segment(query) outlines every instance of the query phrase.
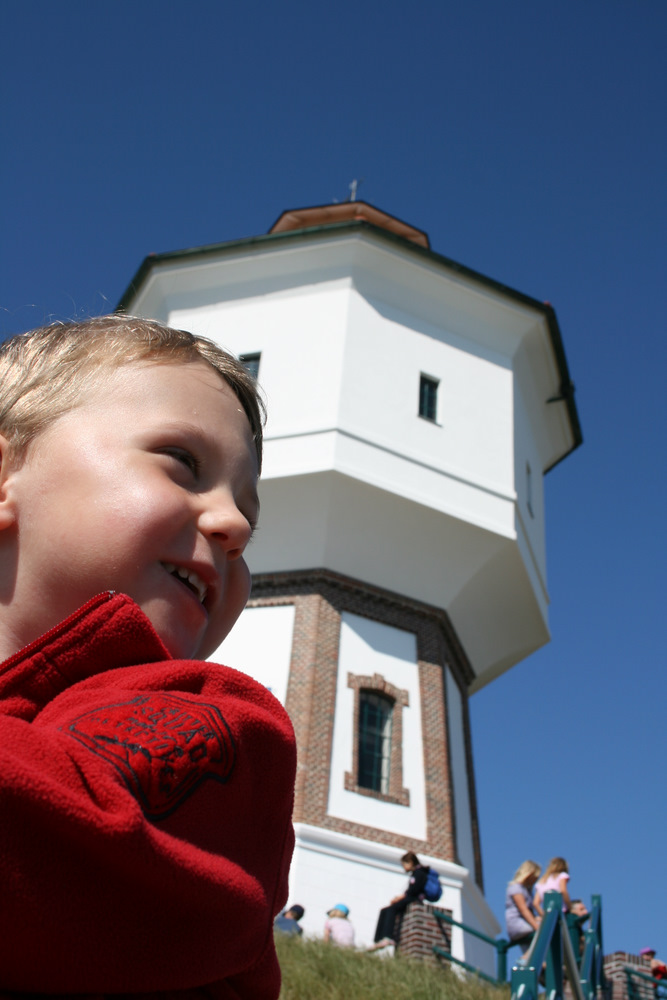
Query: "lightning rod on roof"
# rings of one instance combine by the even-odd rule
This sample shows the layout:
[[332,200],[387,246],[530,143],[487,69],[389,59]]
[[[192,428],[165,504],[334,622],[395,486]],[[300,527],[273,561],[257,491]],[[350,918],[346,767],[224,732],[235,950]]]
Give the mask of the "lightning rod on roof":
[[358,179],[353,179],[349,186],[350,194],[348,200],[350,202],[356,201],[357,190],[359,185],[363,182],[364,178]]

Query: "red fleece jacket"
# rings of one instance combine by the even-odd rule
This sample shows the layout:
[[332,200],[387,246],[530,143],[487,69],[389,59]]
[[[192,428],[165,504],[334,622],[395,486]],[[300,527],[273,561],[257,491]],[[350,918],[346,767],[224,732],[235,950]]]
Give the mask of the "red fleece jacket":
[[0,997],[29,992],[97,997],[141,994],[159,997],[276,1000],[280,989],[280,974],[273,943],[272,918],[286,903],[288,871],[293,847],[291,816],[295,770],[295,747],[292,726],[282,707],[264,687],[238,671],[206,662],[172,660],[143,612],[126,595],[100,594],[61,624],[0,666]]

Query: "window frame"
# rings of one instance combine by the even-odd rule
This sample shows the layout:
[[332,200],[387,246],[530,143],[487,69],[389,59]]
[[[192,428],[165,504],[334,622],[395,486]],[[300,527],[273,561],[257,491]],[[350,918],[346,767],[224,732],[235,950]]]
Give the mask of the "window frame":
[[[346,790],[383,801],[408,807],[410,803],[410,791],[403,787],[403,728],[402,709],[409,706],[409,694],[407,690],[397,688],[380,675],[355,675],[348,673],[347,686],[354,691],[353,725],[352,732],[352,770],[345,773],[344,786]],[[392,702],[390,749],[388,757],[388,773],[386,785],[387,791],[377,790],[360,785],[359,780],[360,761],[359,746],[361,703],[361,693],[377,694]]]

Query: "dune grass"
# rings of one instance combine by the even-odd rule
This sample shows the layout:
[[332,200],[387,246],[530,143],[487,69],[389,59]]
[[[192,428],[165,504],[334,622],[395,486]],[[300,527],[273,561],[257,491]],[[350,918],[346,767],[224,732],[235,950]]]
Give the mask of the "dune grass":
[[280,1000],[510,1000],[508,987],[495,988],[481,982],[474,977],[461,979],[445,968],[434,967],[424,962],[402,958],[381,957],[352,949],[339,948],[317,939],[306,939],[277,933],[276,945],[283,978]]

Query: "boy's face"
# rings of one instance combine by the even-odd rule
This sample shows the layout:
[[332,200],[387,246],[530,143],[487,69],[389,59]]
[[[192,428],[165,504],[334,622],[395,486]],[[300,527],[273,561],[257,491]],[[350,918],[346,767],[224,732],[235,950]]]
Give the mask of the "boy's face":
[[210,656],[230,630],[249,597],[250,575],[242,555],[258,516],[256,453],[248,420],[234,392],[210,366],[200,362],[189,364],[135,364],[102,373],[84,393],[81,406],[57,419],[31,444],[24,463],[3,473],[3,495],[12,520],[3,517],[0,545],[16,545],[14,587],[5,621],[15,650],[37,637],[95,595],[108,589],[127,594],[139,604],[173,656],[181,658]]

